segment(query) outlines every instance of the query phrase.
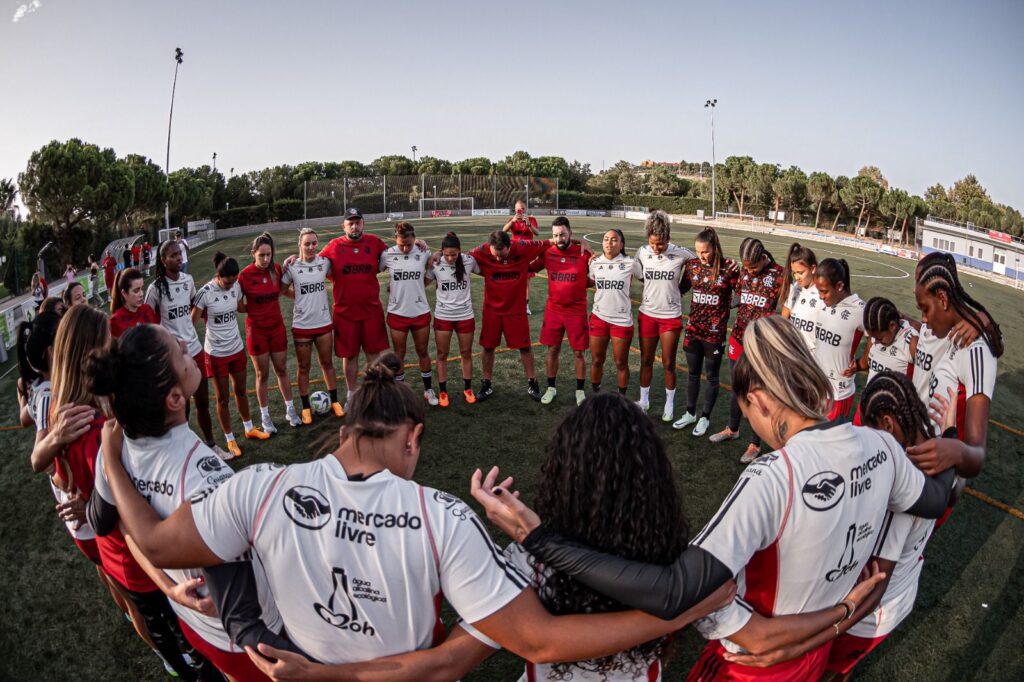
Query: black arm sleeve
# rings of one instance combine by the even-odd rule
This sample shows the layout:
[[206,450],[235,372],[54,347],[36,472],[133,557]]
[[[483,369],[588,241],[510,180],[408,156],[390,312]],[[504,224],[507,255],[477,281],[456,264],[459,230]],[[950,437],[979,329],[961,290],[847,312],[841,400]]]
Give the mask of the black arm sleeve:
[[918,499],[906,512],[911,515],[927,519],[937,519],[941,517],[948,505],[955,481],[955,470],[951,468],[932,477],[925,477],[925,484]]
[[575,578],[585,585],[627,606],[641,610],[663,619],[675,618],[705,598],[733,576],[725,565],[707,551],[695,546],[688,547],[673,564],[665,566],[624,559],[597,551],[546,529],[542,525],[529,534],[523,543],[524,548],[545,565]]
[[102,537],[106,536],[118,528],[119,514],[116,506],[104,499],[101,495],[94,491],[86,504],[86,516],[89,523],[96,535]]
[[306,656],[304,652],[285,637],[270,630],[262,620],[262,610],[258,597],[256,582],[251,563],[247,561],[237,561],[206,568],[202,572],[211,597],[216,605],[224,628],[233,642],[241,648],[249,646],[256,650],[259,643]]

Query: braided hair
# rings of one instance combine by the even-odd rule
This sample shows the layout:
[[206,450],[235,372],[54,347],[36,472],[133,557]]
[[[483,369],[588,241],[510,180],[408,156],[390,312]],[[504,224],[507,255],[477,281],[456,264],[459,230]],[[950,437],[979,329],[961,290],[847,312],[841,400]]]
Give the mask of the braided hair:
[[[938,291],[943,291],[956,312],[982,335],[993,356],[997,358],[1001,357],[1004,351],[1002,334],[999,326],[985,307],[970,296],[962,287],[959,281],[955,260],[950,254],[943,252],[932,252],[921,259],[917,269],[917,283],[933,297]],[[988,319],[987,325],[979,313],[984,313]]]
[[164,252],[169,251],[171,247],[180,248],[174,240],[165,240],[158,245],[156,263],[156,273],[155,282],[158,293],[163,297],[170,298],[170,292],[166,269],[163,262]]
[[912,381],[905,375],[886,370],[882,370],[875,374],[863,391],[860,405],[862,418],[865,425],[874,428],[880,428],[881,418],[884,414],[890,415],[900,427],[906,441],[902,444],[906,447],[935,437],[932,423]]
[[461,284],[465,282],[466,274],[465,264],[461,256],[461,243],[458,237],[454,231],[449,231],[442,240],[441,247],[442,251],[447,248],[454,248],[459,249],[460,253],[454,265],[455,277],[457,281]]
[[768,251],[760,240],[752,237],[747,237],[741,243],[739,249],[740,260],[752,263],[759,263],[766,258],[773,264],[776,262],[772,254]]
[[723,254],[718,234],[716,230],[712,227],[707,227],[697,234],[694,241],[706,244],[711,247],[714,253],[712,264],[712,282],[717,282],[723,261]]
[[900,322],[900,315],[896,305],[886,298],[882,297],[873,297],[867,301],[864,309],[863,320],[863,325],[866,332],[871,333],[883,332],[889,330],[894,323],[898,329]]

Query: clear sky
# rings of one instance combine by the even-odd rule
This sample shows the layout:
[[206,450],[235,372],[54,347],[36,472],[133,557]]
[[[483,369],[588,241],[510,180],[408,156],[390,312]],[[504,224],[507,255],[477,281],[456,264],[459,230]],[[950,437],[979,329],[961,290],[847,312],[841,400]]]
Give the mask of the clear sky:
[[353,158],[366,162],[385,154],[418,152],[454,160],[472,156],[500,158],[518,149],[590,162],[595,171],[618,160],[710,160],[711,152],[706,98],[715,97],[717,158],[744,153],[761,160],[851,176],[864,164],[878,165],[891,183],[916,193],[974,172],[996,201],[1024,208],[1024,3],[1018,0],[962,2],[642,2],[418,2],[138,0],[0,0],[7,14],[0,17],[0,178],[18,174],[33,150],[53,139],[76,138],[164,162],[174,47],[186,52],[179,75],[170,168],[208,163],[216,151],[218,169],[242,172],[276,164]]

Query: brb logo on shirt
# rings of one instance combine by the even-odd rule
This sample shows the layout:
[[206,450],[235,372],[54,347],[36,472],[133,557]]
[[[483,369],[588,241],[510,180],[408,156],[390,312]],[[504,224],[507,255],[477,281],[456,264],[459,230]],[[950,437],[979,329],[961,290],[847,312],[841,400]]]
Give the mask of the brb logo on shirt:
[[168,308],[167,312],[168,320],[170,321],[174,321],[180,318],[185,318],[189,316],[191,312],[191,307],[188,303],[184,305],[172,308]]
[[750,305],[761,308],[767,307],[768,298],[767,297],[747,292],[742,292],[740,302],[744,305]]
[[675,271],[657,271],[647,270],[644,272],[645,280],[652,281],[658,280],[673,281],[675,278]]
[[791,315],[790,319],[791,321],[797,329],[803,332],[813,332],[815,325],[813,321],[795,317]]
[[403,271],[393,271],[393,281],[407,281],[414,280],[416,281],[420,280],[422,273],[419,271],[413,271],[409,272]]
[[215,314],[211,322],[216,325],[228,324],[236,320],[236,310],[223,313]]
[[834,347],[838,347],[842,341],[842,335],[835,333],[820,326],[817,326],[815,330],[815,335],[817,340]]
[[836,506],[844,496],[846,486],[844,478],[840,474],[830,471],[815,473],[803,486],[801,491],[804,502],[810,508],[816,511],[826,511]]
[[321,492],[313,488],[299,485],[289,489],[284,495],[282,500],[285,512],[296,525],[311,530],[318,530],[324,527],[331,519],[331,510],[329,502]]
[[342,266],[342,275],[357,275],[372,274],[375,269],[373,265],[369,264],[351,264]]
[[594,283],[597,290],[618,290],[620,291],[625,289],[625,282],[621,280],[598,280]]
[[325,291],[325,282],[308,283],[300,284],[300,289],[299,291],[300,295],[307,295]]
[[697,292],[693,292],[693,302],[698,304],[714,306],[719,304],[719,296],[716,294],[712,294]]
[[441,282],[441,291],[456,291],[468,289],[469,285],[468,279],[465,279],[461,282],[454,280]]

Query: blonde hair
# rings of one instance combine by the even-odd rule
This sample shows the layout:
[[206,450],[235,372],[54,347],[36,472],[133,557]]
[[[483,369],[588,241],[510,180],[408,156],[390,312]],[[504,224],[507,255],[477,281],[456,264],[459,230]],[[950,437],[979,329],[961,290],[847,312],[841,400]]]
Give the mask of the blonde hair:
[[733,390],[737,396],[745,400],[752,390],[763,390],[782,405],[805,418],[821,420],[827,415],[833,400],[832,386],[810,353],[795,327],[789,320],[775,315],[756,319],[746,329],[743,340],[743,352],[733,371]]
[[92,351],[106,347],[110,338],[108,319],[104,313],[90,306],[83,305],[69,308],[58,326],[53,346],[51,374],[52,406],[59,406],[67,404],[93,405],[94,401],[84,369],[86,361]]
[[664,238],[666,241],[670,239],[670,229],[671,221],[667,213],[661,210],[651,211],[645,220],[644,227],[647,238],[654,236],[660,239]]

